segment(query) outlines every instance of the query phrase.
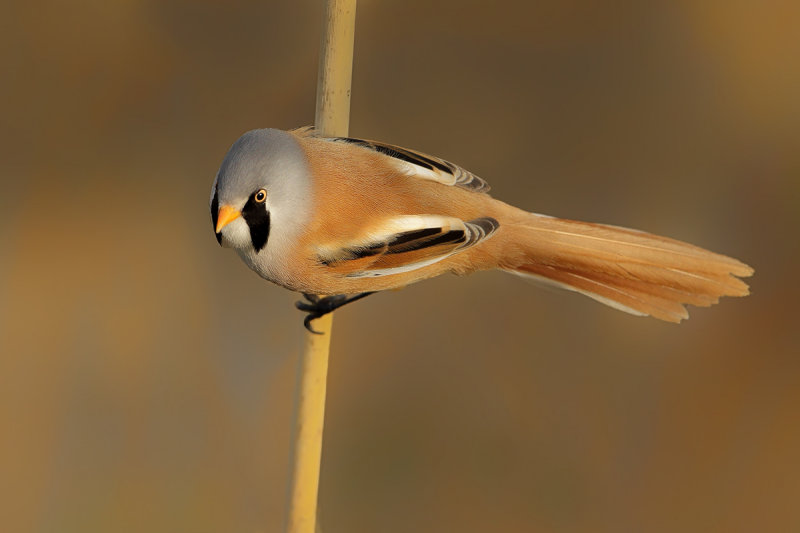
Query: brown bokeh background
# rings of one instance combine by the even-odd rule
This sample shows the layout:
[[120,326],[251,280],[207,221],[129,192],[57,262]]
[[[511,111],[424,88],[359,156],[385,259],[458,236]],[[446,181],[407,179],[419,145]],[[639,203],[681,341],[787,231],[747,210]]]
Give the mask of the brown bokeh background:
[[[358,8],[351,133],[424,150],[460,163],[490,181],[495,196],[537,212],[648,229],[741,258],[756,268],[751,297],[697,310],[680,326],[628,316],[572,294],[543,290],[501,273],[446,277],[371,298],[338,313],[333,341],[320,499],[324,532],[799,531],[800,525],[800,348],[797,271],[800,266],[800,17],[797,2],[591,1],[506,2],[361,0]],[[303,337],[295,295],[262,281],[213,239],[207,206],[211,181],[227,148],[244,131],[258,127],[289,128],[312,123],[321,15],[320,1],[125,1],[7,3],[0,27],[0,55],[4,69],[0,123],[0,530],[10,532],[271,532],[282,530],[296,365]]]

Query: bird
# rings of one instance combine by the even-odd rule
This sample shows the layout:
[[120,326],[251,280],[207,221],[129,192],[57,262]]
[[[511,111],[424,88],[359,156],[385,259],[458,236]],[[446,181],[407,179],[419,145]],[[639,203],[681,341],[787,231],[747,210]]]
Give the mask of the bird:
[[310,322],[340,307],[374,293],[399,288],[446,273],[461,275],[496,269],[583,294],[617,310],[676,323],[688,317],[687,304],[704,307],[717,303],[721,296],[746,296],[750,287],[740,279],[754,274],[753,268],[736,259],[677,240],[617,226],[564,219],[526,211],[490,196],[488,182],[454,163],[421,152],[371,140],[323,136],[310,126],[292,130],[258,129],[244,133],[227,151],[213,183],[210,202],[212,225],[219,245],[234,249],[247,266],[263,278],[306,297],[295,305],[307,314],[303,325],[316,334]]

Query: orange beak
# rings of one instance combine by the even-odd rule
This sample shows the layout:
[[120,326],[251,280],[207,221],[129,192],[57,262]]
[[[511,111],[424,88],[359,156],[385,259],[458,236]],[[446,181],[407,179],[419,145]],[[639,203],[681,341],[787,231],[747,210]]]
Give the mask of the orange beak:
[[218,217],[215,232],[218,233],[227,225],[234,220],[241,216],[241,212],[238,210],[228,205],[223,205],[218,212]]

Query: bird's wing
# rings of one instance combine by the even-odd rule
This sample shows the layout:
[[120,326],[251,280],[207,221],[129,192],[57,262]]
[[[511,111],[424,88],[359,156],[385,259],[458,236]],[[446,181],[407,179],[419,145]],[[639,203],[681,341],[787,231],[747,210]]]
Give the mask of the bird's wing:
[[383,222],[379,227],[373,228],[361,238],[317,247],[317,258],[321,264],[346,277],[372,277],[403,273],[433,264],[476,244],[492,235],[499,225],[494,218],[481,218],[465,222],[458,218],[435,215],[411,215],[391,218]]
[[322,137],[317,135],[312,127],[304,127],[292,131],[299,136],[313,136],[326,141],[346,143],[358,146],[379,153],[392,159],[392,163],[405,174],[438,182],[447,185],[459,187],[475,192],[488,193],[490,189],[488,183],[481,178],[461,167],[443,159],[405,148],[377,141],[340,137]]

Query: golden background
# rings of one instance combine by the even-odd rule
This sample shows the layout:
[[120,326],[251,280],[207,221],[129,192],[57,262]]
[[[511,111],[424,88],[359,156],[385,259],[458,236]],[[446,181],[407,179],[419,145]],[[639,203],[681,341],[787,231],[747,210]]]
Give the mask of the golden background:
[[[536,212],[634,227],[679,238],[741,259],[755,267],[751,296],[696,310],[682,326],[628,316],[573,294],[543,290],[501,273],[442,278],[369,298],[336,314],[319,505],[324,532],[539,532],[800,531],[800,284],[800,42],[798,2],[582,1],[511,2],[362,0],[358,5],[351,132],[447,157],[489,180],[497,197]],[[271,532],[282,530],[296,364],[303,337],[295,295],[259,279],[214,240],[208,209],[211,182],[226,150],[242,132],[259,127],[289,128],[312,123],[322,11],[321,2],[117,0],[113,1],[6,3],[0,29],[2,66],[0,130],[0,530],[7,532]]]

